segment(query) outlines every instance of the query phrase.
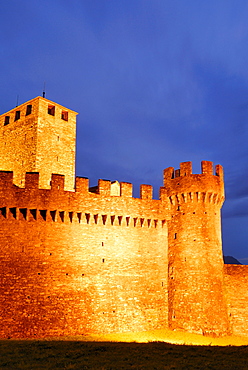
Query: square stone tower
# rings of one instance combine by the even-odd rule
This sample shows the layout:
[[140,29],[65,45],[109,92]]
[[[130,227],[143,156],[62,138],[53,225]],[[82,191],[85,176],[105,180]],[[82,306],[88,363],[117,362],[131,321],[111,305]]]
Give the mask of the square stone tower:
[[25,187],[25,172],[40,172],[40,177],[39,188],[50,188],[50,182],[52,173],[65,175],[65,190],[73,190],[75,178],[75,151],[76,129],[76,117],[77,113],[73,111],[42,97],[37,97],[0,116],[0,143],[1,147],[0,156],[0,170],[14,171],[14,183],[20,187]]

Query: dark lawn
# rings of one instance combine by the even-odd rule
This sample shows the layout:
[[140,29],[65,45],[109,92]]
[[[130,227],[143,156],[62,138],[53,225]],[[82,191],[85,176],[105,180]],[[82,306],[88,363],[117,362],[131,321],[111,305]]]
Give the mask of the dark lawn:
[[96,369],[100,370],[121,369],[145,369],[149,370],[156,369],[243,369],[248,369],[248,346],[242,346],[238,347],[232,346],[225,347],[209,346],[201,346],[175,345],[162,342],[138,343],[102,342],[60,341],[2,340],[0,343],[0,370],[4,369],[19,370],[24,369],[28,370],[47,369]]

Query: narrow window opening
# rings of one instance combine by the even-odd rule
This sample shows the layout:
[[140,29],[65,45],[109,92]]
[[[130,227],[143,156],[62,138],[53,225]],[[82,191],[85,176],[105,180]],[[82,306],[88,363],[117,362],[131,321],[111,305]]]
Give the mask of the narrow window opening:
[[122,218],[122,216],[118,216],[118,222],[121,227],[121,225],[123,216]]
[[55,106],[51,105],[48,105],[48,114],[54,116],[55,114]]
[[140,223],[142,228],[144,224],[144,218],[140,218]]
[[27,105],[26,110],[26,116],[30,115],[32,112],[32,105]]
[[68,112],[66,111],[62,111],[61,115],[61,119],[65,121],[68,121]]
[[73,221],[73,212],[69,212],[69,217],[71,224]]
[[102,215],[102,219],[103,225],[105,225],[107,220],[107,215]]
[[30,209],[30,213],[35,221],[36,219],[37,221],[37,210],[35,209]]
[[111,216],[111,225],[114,225],[115,216],[113,216],[115,215]]
[[105,261],[105,259],[102,259],[102,263],[106,262]]
[[63,223],[64,221],[64,211],[60,211],[59,213],[60,219]]
[[0,214],[5,218],[6,218],[7,212],[6,207],[2,207],[1,209],[0,207]]
[[77,213],[78,224],[79,223],[81,223],[81,213]]
[[10,116],[5,116],[5,118],[4,125],[8,125],[10,122]]
[[89,224],[90,218],[90,214],[89,213],[85,213],[86,220],[87,224]]
[[46,216],[47,210],[40,210],[40,214],[44,221],[46,221]]
[[162,220],[162,228],[163,228],[166,222],[166,220]]
[[23,208],[25,209],[19,209],[20,214],[22,215],[25,220],[26,220],[27,216],[27,208]]
[[16,111],[15,114],[15,121],[19,120],[20,118],[20,111]]
[[162,281],[162,288],[164,284],[163,283]]
[[102,242],[102,246],[104,246],[104,242]]
[[180,211],[181,208],[180,205],[177,207],[177,211]]
[[174,239],[177,239],[177,233],[174,233]]
[[130,217],[126,217],[126,225],[129,226],[130,221]]
[[135,228],[137,223],[137,218],[135,218],[133,219],[134,225]]
[[57,137],[57,141],[60,141],[60,137],[58,135]]
[[15,219],[16,219],[16,208],[9,208],[10,212]]
[[50,211],[50,214],[53,222],[55,222],[56,218],[56,210],[52,211]]
[[154,227],[157,228],[157,226],[158,220],[154,220]]
[[95,224],[97,224],[98,218],[98,214],[97,214],[95,215],[94,216],[94,220]]
[[148,228],[151,226],[151,219],[149,219],[147,220]]

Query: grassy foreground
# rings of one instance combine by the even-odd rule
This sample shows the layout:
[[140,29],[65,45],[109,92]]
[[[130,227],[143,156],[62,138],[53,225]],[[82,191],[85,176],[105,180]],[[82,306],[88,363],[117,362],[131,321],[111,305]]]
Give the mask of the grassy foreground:
[[[142,369],[146,370],[163,369],[248,369],[248,340],[240,338],[240,345],[232,345],[226,346],[222,344],[217,346],[209,343],[204,345],[174,344],[161,341],[154,341],[157,337],[163,340],[163,336],[168,335],[162,331],[151,332],[131,334],[113,334],[105,336],[106,340],[102,340],[103,336],[66,338],[58,339],[59,338],[39,340],[0,340],[0,369],[16,370],[67,369],[78,369],[117,370]],[[180,342],[186,333],[174,333],[174,337],[168,338],[170,342]],[[187,335],[185,343],[189,341],[194,342],[198,336],[199,341],[203,339],[201,336]],[[136,337],[137,342],[130,341]],[[247,345],[244,345],[243,341],[247,341]],[[115,342],[110,340],[120,340]]]

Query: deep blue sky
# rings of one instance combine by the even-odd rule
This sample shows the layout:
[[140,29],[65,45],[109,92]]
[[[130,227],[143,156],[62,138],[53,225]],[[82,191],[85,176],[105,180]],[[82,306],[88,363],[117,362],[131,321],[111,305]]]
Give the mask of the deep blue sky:
[[15,107],[18,94],[20,104],[41,94],[46,80],[46,97],[80,113],[78,117],[77,156],[77,175],[89,177],[93,186],[99,178],[133,182],[136,195],[141,183],[153,184],[156,194],[162,183],[162,169],[171,166],[178,168],[181,161],[193,161],[194,172],[200,173],[200,160],[208,160],[224,165],[226,185],[226,201],[223,211],[223,235],[224,253],[235,257],[248,264],[248,125],[248,0],[24,0],[8,0],[0,2],[0,68],[1,72],[0,109],[1,114]]

